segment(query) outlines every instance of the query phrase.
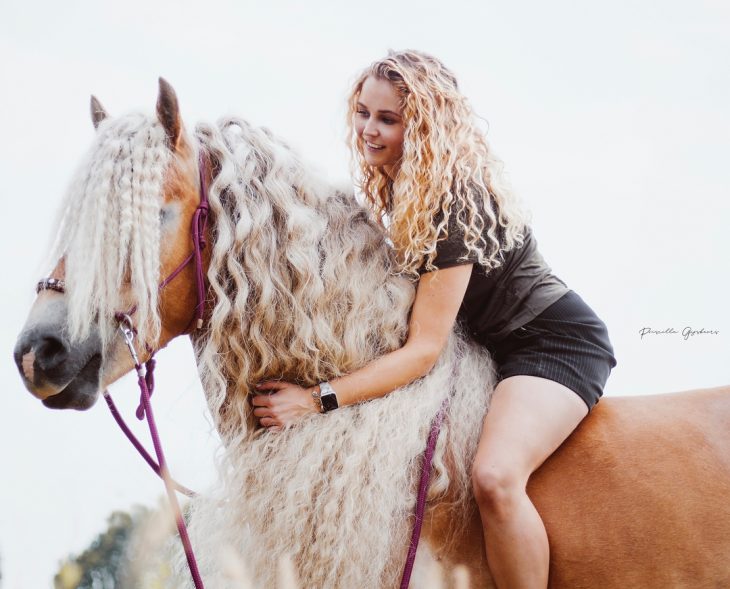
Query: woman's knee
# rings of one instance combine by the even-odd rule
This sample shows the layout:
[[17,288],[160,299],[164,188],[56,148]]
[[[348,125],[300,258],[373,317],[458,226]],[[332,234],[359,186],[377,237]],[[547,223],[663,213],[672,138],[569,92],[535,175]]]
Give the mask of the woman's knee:
[[513,507],[525,492],[526,477],[516,468],[502,465],[487,460],[475,462],[472,468],[472,488],[480,511],[485,511],[494,515],[508,517]]

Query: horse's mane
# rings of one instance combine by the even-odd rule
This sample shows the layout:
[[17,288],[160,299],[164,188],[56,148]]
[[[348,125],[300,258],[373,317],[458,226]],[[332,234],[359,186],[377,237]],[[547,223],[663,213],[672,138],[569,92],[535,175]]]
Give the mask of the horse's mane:
[[392,260],[383,234],[368,210],[356,202],[354,195],[323,182],[305,167],[295,152],[266,129],[253,127],[240,118],[225,118],[215,126],[202,124],[195,129],[198,142],[211,158],[215,172],[209,190],[210,206],[214,218],[212,259],[207,277],[213,292],[213,308],[207,330],[197,339],[199,362],[210,407],[225,442],[243,438],[251,432],[250,407],[246,398],[254,383],[273,377],[310,385],[350,372],[372,359],[402,345],[406,335],[408,310],[413,300],[413,284],[394,274]]

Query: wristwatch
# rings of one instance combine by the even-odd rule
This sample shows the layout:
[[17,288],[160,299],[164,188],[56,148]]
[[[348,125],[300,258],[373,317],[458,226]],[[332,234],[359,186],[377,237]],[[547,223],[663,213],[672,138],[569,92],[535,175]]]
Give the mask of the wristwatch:
[[339,406],[335,392],[329,382],[325,381],[318,385],[317,389],[312,393],[315,398],[318,399],[322,414],[338,408]]

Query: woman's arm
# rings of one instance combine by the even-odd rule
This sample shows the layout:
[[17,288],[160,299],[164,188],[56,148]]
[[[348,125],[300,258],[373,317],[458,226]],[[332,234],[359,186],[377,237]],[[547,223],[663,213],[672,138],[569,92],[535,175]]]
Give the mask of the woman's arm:
[[339,405],[347,405],[382,396],[428,373],[436,362],[444,347],[451,332],[471,274],[472,263],[423,274],[419,280],[409,325],[408,338],[403,347],[378,358],[348,375],[329,381],[336,392]]
[[[409,324],[408,338],[404,346],[372,361],[348,375],[329,381],[337,395],[339,405],[343,406],[382,396],[426,374],[435,364],[449,337],[470,278],[473,264],[469,263],[423,274],[419,279]],[[267,381],[256,387],[262,390],[276,390],[275,394],[253,397],[254,413],[266,427],[287,425],[303,415],[320,410],[311,395],[311,387],[306,389],[283,381]]]

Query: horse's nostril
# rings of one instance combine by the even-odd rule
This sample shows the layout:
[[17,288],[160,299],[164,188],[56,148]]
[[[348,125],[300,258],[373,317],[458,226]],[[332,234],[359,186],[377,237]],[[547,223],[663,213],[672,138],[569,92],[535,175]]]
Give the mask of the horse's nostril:
[[40,366],[45,370],[53,368],[65,361],[68,353],[68,347],[60,340],[51,336],[44,336],[36,349],[36,359]]

